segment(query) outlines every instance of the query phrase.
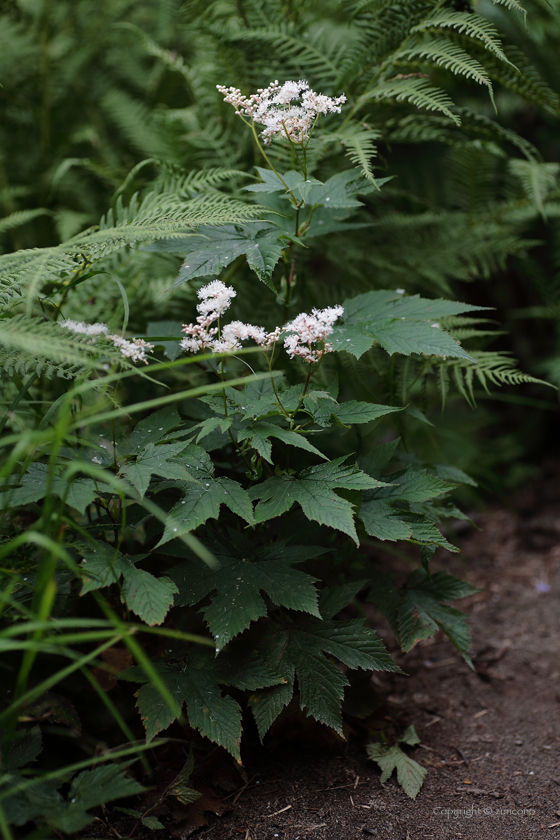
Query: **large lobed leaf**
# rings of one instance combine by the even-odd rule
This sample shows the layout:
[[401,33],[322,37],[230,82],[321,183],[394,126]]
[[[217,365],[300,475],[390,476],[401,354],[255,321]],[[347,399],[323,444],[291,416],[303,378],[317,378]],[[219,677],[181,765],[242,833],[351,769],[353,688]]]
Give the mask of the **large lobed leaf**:
[[342,324],[335,328],[330,340],[335,350],[345,350],[359,358],[377,342],[391,355],[398,353],[409,355],[413,353],[472,359],[450,335],[441,328],[436,319],[484,308],[441,299],[431,300],[418,296],[404,297],[396,292],[384,290],[365,293],[344,301],[344,314],[341,319]]
[[224,646],[256,620],[267,615],[267,607],[260,593],[264,592],[274,604],[318,616],[317,593],[314,585],[316,578],[292,567],[325,552],[314,546],[291,546],[286,540],[260,546],[252,544],[242,533],[230,531],[227,537],[216,536],[208,546],[219,566],[212,568],[194,557],[187,563],[171,570],[170,576],[180,590],[175,605],[194,605],[211,596],[211,604],[202,608],[202,612],[219,649]]
[[341,466],[347,458],[343,456],[328,463],[306,469],[296,476],[285,475],[271,478],[251,489],[250,498],[259,500],[255,510],[255,522],[263,522],[276,517],[290,510],[294,503],[298,503],[308,519],[341,531],[349,535],[359,544],[354,523],[354,513],[352,503],[335,494],[337,489],[363,490],[378,487],[380,482],[368,476],[355,466]]

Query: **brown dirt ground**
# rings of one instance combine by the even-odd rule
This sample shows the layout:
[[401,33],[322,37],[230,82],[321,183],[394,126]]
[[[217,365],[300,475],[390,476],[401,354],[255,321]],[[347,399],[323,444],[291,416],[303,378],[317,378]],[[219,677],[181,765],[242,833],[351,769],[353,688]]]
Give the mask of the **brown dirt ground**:
[[[220,840],[350,840],[372,837],[376,840],[415,840],[419,838],[468,838],[472,840],[527,840],[560,838],[560,503],[555,481],[519,495],[511,509],[497,508],[476,516],[480,531],[472,529],[460,536],[463,554],[439,560],[442,566],[484,590],[459,605],[470,615],[476,673],[469,670],[449,642],[440,638],[420,644],[405,657],[395,650],[389,630],[378,619],[377,628],[408,675],[374,675],[373,683],[384,704],[367,719],[350,718],[348,741],[337,740],[322,726],[305,727],[297,717],[276,733],[267,749],[249,748],[245,756],[248,785],[230,774],[220,788],[219,772],[211,784],[214,793],[234,806],[221,816],[206,814],[209,824],[197,836]],[[417,801],[409,800],[392,778],[382,787],[378,767],[366,758],[365,745],[382,728],[389,738],[413,723],[422,741],[410,754],[429,771]],[[192,832],[175,830],[172,835],[183,839]],[[159,831],[157,840],[165,840],[168,832]],[[402,560],[396,560],[396,568],[406,569]],[[138,840],[148,832],[138,831]]]

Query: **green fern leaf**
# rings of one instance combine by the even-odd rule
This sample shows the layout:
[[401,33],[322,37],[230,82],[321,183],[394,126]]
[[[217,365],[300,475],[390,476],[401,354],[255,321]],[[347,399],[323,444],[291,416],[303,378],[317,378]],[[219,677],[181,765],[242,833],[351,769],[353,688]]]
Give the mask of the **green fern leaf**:
[[479,15],[447,10],[441,10],[410,29],[411,33],[438,30],[450,30],[478,41],[505,63],[511,63],[503,51],[501,42],[496,29],[489,21]]
[[428,61],[451,72],[456,75],[460,75],[486,86],[491,91],[492,87],[490,78],[482,65],[461,48],[447,41],[439,40],[425,43],[416,43],[396,53],[391,56],[391,63],[396,63],[416,61]]
[[371,162],[378,152],[373,142],[381,137],[381,132],[364,124],[360,125],[351,123],[339,131],[331,133],[329,137],[336,138],[346,149],[346,154],[355,166],[359,167],[362,174],[367,180],[378,188],[377,182],[374,175]]
[[546,220],[546,211],[545,204],[548,194],[552,191],[557,189],[560,170],[560,164],[555,162],[549,163],[534,161],[526,161],[515,159],[509,162],[510,171],[520,180],[527,197],[533,201],[542,217]]
[[430,111],[440,111],[456,124],[460,126],[460,118],[451,109],[454,103],[444,91],[431,85],[425,76],[420,77],[414,76],[398,76],[392,79],[381,82],[374,88],[361,95],[356,102],[356,110],[371,101],[381,101],[394,99],[398,102],[409,102],[417,108],[423,108]]

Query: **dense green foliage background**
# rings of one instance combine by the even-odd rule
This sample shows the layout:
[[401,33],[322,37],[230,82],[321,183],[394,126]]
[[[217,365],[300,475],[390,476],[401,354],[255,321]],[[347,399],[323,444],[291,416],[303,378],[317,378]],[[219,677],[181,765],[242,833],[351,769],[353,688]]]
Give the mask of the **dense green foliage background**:
[[[99,804],[137,794],[152,781],[141,738],[153,738],[176,719],[240,758],[241,723],[251,712],[261,737],[289,702],[341,732],[340,700],[353,669],[394,669],[394,664],[360,612],[359,599],[369,599],[386,615],[404,651],[441,628],[469,663],[469,628],[449,602],[471,593],[469,586],[429,567],[434,548],[455,548],[435,525],[462,516],[459,508],[517,484],[532,472],[540,451],[551,448],[558,400],[546,383],[560,384],[560,222],[557,48],[560,38],[560,10],[543,0],[354,0],[343,3],[325,0],[192,0],[0,0],[0,348],[3,449],[1,562],[5,585],[0,643],[13,682],[3,698],[0,821],[4,834],[35,819],[69,835],[82,830]],[[197,290],[217,276],[237,289],[231,315],[272,330],[300,313],[345,302],[345,314],[334,334],[335,351],[313,370],[276,356],[278,394],[268,382],[266,362],[252,351],[226,361],[177,357],[181,325],[195,317]],[[312,187],[297,182],[302,155],[281,139],[265,149],[215,88],[221,83],[249,93],[273,81],[304,78],[321,93],[349,97],[341,113],[320,118],[307,154]],[[156,348],[146,369],[122,358],[116,345],[60,330],[61,319],[104,323],[111,333],[150,339]],[[411,575],[397,587],[376,558],[379,546],[398,539],[417,547]],[[192,802],[192,756],[181,769],[181,756],[163,796]],[[126,762],[96,766],[92,757],[102,736]],[[194,463],[210,489],[203,506],[192,487]],[[142,754],[143,765],[132,779],[127,761]],[[137,818],[153,829],[159,821],[142,810]],[[279,500],[281,487],[294,488],[294,501]],[[143,684],[136,694],[142,727],[128,681]],[[117,686],[105,674],[128,669]],[[304,500],[312,483],[315,507]],[[179,506],[193,503],[190,521]]]

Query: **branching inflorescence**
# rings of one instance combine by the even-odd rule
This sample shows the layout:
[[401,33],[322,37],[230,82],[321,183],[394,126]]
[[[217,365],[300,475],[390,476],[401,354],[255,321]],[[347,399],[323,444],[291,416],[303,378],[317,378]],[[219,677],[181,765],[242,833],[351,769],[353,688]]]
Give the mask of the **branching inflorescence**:
[[284,340],[284,347],[290,358],[299,357],[310,364],[318,362],[326,352],[331,352],[333,348],[326,340],[332,334],[334,322],[344,313],[343,306],[330,307],[323,310],[313,309],[311,314],[302,313],[283,327],[279,327],[269,333],[262,327],[244,323],[240,321],[233,321],[221,328],[212,326],[229,307],[236,291],[219,280],[215,280],[200,289],[197,294],[200,299],[197,309],[199,313],[195,323],[183,325],[183,331],[187,337],[183,339],[180,346],[184,351],[197,352],[207,349],[217,352],[231,352],[241,349],[241,342],[251,339],[264,348],[270,348],[283,334],[288,333]]
[[224,101],[234,106],[238,115],[248,117],[256,123],[265,126],[262,136],[265,144],[270,144],[274,135],[286,137],[294,143],[303,144],[309,140],[315,122],[320,114],[340,113],[342,104],[346,102],[346,95],[333,98],[313,91],[306,80],[294,81],[287,81],[281,86],[277,80],[264,89],[258,89],[257,93],[246,98],[238,88],[216,85],[217,89],[224,95]]

